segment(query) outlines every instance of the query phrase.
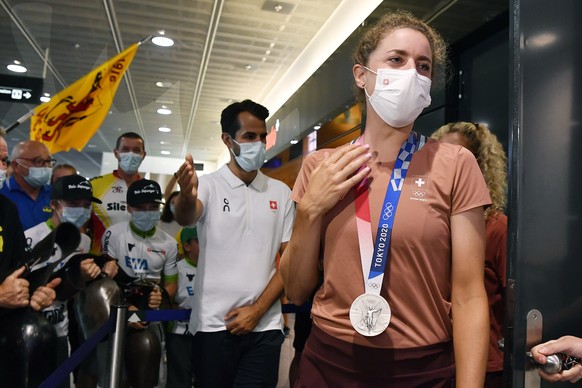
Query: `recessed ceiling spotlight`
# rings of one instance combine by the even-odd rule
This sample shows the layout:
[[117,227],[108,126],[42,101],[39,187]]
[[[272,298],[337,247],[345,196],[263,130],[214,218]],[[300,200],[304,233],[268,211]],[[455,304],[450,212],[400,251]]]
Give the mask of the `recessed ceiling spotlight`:
[[266,57],[262,57],[262,62],[264,62],[268,59]]
[[152,39],[152,43],[162,47],[170,47],[174,45],[174,41],[171,39],[165,36],[165,32],[166,31],[162,30],[157,32],[160,34]]
[[279,4],[275,5],[274,8],[275,12],[280,12],[283,8],[283,6]]
[[312,128],[317,131],[318,130],[321,128],[321,125],[319,124],[316,125]]
[[40,97],[40,101],[45,102],[49,102],[51,98],[50,99],[50,94],[48,93],[44,93],[43,96]]
[[290,144],[294,145],[298,143],[300,141],[296,139],[292,139],[290,142]]
[[13,64],[11,64],[7,65],[7,69],[11,71],[19,73],[23,73],[27,72],[27,68],[22,65],[20,61],[16,60],[15,59]]
[[275,46],[275,42],[271,42],[269,46],[271,48],[273,48]]
[[252,69],[252,65],[248,64],[244,66],[246,67],[245,68],[247,71]]
[[160,145],[166,145],[170,143],[165,141],[160,141]]
[[73,47],[75,48],[73,49],[79,49],[80,48],[80,44],[79,43],[75,43]]
[[158,87],[163,88],[168,88],[172,86],[172,82],[166,81],[158,81],[154,84]]
[[171,152],[166,150],[162,150],[161,153],[163,155],[170,155],[171,153]]
[[170,128],[166,126],[163,126],[158,128],[159,131],[162,132],[166,133],[171,132],[171,128]]
[[163,107],[157,109],[157,113],[163,115],[169,115],[173,112],[165,106],[161,106]]

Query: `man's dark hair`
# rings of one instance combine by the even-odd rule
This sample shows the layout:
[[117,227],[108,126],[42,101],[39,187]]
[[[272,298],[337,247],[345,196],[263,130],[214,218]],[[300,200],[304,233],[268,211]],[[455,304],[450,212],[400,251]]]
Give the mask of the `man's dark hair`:
[[115,149],[119,149],[121,140],[122,138],[135,139],[140,139],[144,145],[144,151],[145,149],[145,142],[143,138],[138,134],[134,132],[126,132],[118,137],[116,142],[116,146]]
[[248,112],[257,118],[265,121],[269,114],[268,108],[248,99],[241,102],[237,102],[230,105],[223,110],[221,116],[221,121],[220,121],[223,133],[228,133],[233,138],[235,137],[236,133],[240,128],[240,122],[238,118],[238,115],[243,112]]

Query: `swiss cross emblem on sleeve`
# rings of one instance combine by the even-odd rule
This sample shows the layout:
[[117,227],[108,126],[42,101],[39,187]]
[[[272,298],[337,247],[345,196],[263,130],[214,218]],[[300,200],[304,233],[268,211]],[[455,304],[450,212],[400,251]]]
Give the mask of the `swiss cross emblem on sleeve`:
[[277,201],[270,200],[269,203],[270,209],[273,210],[277,210],[278,208]]

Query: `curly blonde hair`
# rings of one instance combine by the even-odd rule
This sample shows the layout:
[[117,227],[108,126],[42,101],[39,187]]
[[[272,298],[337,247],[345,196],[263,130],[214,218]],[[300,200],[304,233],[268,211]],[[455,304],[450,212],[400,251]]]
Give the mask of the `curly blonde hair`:
[[455,122],[444,125],[431,135],[432,138],[439,140],[447,133],[457,133],[464,138],[468,145],[468,148],[475,156],[486,182],[492,202],[492,204],[485,212],[486,219],[495,212],[504,212],[506,204],[507,172],[507,157],[502,145],[494,134],[490,132],[489,128],[483,124],[464,122]]
[[[352,56],[354,64],[367,65],[371,53],[375,50],[382,39],[387,35],[396,30],[406,28],[418,31],[426,37],[429,43],[432,53],[432,67],[431,76],[434,85],[438,85],[445,80],[447,72],[447,54],[448,50],[446,42],[439,33],[422,20],[416,17],[408,11],[399,10],[386,14],[364,33]],[[356,86],[355,89],[357,99],[360,103],[365,101],[365,96],[364,91]]]

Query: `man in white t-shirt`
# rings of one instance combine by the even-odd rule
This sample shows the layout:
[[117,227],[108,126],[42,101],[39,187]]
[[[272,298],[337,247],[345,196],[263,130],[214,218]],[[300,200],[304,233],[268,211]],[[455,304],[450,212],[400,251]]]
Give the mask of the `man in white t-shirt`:
[[[98,203],[102,202],[93,196],[91,184],[84,177],[77,175],[70,175],[59,178],[52,186],[50,205],[52,212],[51,218],[25,231],[26,242],[28,249],[32,248],[63,222],[69,222],[80,228],[89,219],[92,202]],[[57,360],[58,366],[68,358],[68,322],[67,301],[56,299],[53,304],[42,311],[47,320],[54,325],[57,335]],[[83,281],[88,281],[96,278],[101,272],[100,268],[96,265],[93,259],[89,258],[80,262],[75,270],[81,277]],[[66,265],[72,256],[81,253],[89,253],[91,241],[87,235],[81,233],[81,242],[74,253],[60,262],[54,270],[56,272]],[[50,257],[42,266],[49,265],[51,261]],[[60,287],[68,285],[65,281]],[[68,383],[61,385],[68,387]],[[32,267],[33,271],[38,267]]]
[[190,156],[175,174],[181,190],[176,203],[176,215],[182,224],[196,224],[200,245],[200,254],[192,303],[192,311],[189,329],[194,335],[193,348],[193,366],[198,387],[262,386],[273,387],[277,385],[280,350],[284,338],[280,300],[284,290],[276,262],[277,255],[283,252],[291,234],[295,212],[289,188],[281,182],[267,177],[259,171],[265,160],[266,120],[269,112],[266,108],[250,100],[232,104],[223,110],[221,118],[222,140],[231,153],[230,161],[216,172],[197,178]]

